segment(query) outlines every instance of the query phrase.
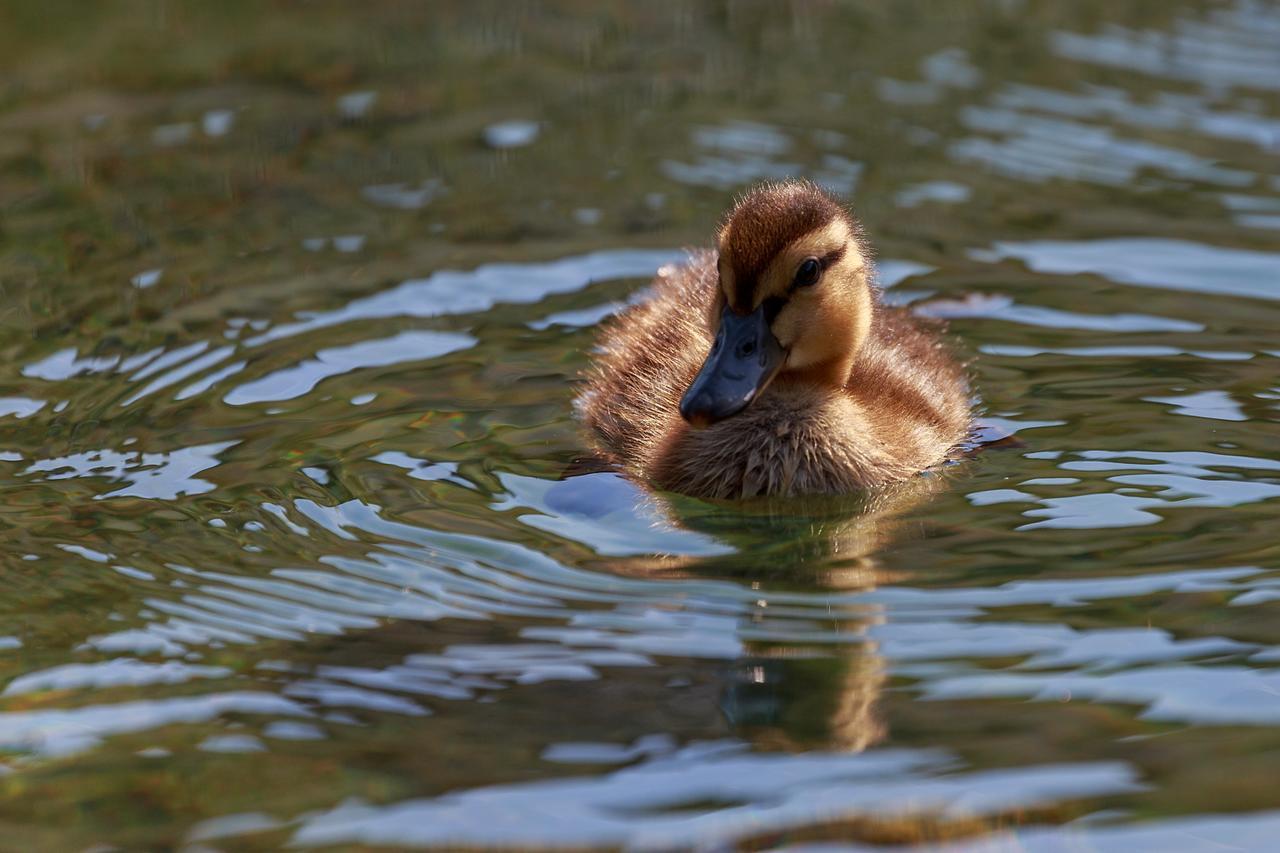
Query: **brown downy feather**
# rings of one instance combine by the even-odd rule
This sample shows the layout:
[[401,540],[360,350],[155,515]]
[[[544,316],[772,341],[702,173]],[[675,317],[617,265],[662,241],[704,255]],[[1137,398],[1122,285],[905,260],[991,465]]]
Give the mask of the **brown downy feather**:
[[[842,384],[814,381],[805,371],[785,371],[742,412],[704,429],[693,429],[679,414],[679,402],[708,354],[714,335],[709,323],[721,284],[715,251],[695,253],[686,265],[657,276],[649,299],[624,311],[604,326],[599,337],[600,352],[586,374],[586,386],[575,405],[599,448],[634,476],[673,491],[707,498],[741,498],[762,495],[841,494],[907,478],[945,460],[971,429],[968,391],[963,370],[940,340],[940,325],[878,302],[878,290],[866,282],[871,294],[869,326]],[[840,206],[811,184],[791,183],[764,187],[739,202],[720,233],[721,248],[732,269],[725,299],[759,304],[760,294],[735,289],[755,286],[763,271],[790,245],[839,218],[849,226],[850,239],[865,258],[858,225]]]

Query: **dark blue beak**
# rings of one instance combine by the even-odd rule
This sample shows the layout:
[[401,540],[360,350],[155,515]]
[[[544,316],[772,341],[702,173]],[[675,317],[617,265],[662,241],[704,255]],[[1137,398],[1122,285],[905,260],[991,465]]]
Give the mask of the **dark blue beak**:
[[722,312],[720,326],[711,350],[701,369],[681,400],[680,411],[683,418],[695,427],[702,428],[741,412],[763,391],[785,362],[786,353],[770,330],[763,306],[748,315],[737,315],[727,305]]

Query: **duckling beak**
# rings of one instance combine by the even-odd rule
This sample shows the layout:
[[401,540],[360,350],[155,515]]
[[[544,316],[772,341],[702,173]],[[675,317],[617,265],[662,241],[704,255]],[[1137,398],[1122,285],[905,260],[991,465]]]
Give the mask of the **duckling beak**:
[[681,400],[680,411],[683,418],[696,428],[703,428],[741,412],[765,389],[785,362],[786,353],[770,329],[763,306],[750,314],[737,315],[727,305],[723,311],[719,329],[708,357]]

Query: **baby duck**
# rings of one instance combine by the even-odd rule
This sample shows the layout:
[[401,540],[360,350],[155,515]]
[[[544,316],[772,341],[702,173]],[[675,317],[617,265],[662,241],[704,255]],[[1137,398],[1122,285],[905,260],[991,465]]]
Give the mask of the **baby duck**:
[[844,207],[812,182],[791,181],[760,186],[740,199],[719,229],[716,252],[698,252],[684,267],[659,271],[649,299],[620,313],[599,333],[599,351],[575,405],[601,452],[632,475],[664,489],[698,497],[717,499],[847,493],[908,478],[947,459],[968,434],[972,420],[965,372],[941,341],[938,326],[881,302],[860,225]]

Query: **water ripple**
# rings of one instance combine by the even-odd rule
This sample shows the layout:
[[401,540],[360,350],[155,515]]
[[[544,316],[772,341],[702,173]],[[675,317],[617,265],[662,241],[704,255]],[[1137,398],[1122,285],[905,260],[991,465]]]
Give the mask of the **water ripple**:
[[[724,746],[714,752],[700,745],[595,779],[573,779],[471,789],[433,799],[411,800],[386,806],[351,803],[301,820],[291,844],[308,847],[341,844],[508,847],[625,846],[629,849],[671,849],[678,846],[719,847],[815,824],[863,819],[888,821],[934,814],[944,820],[998,815],[1014,809],[1033,809],[1055,801],[1139,789],[1132,770],[1121,763],[1062,765],[924,776],[954,763],[947,756],[929,751],[883,750],[859,754],[745,755]],[[708,810],[706,803],[726,804]]]
[[974,257],[993,262],[1008,258],[1020,260],[1036,272],[1060,275],[1097,274],[1120,283],[1220,295],[1230,295],[1272,300],[1280,298],[1280,291],[1275,284],[1275,270],[1280,267],[1280,254],[1206,245],[1183,240],[1143,238],[1110,238],[1090,241],[1041,240],[1021,242],[996,242],[990,250],[972,252]]

